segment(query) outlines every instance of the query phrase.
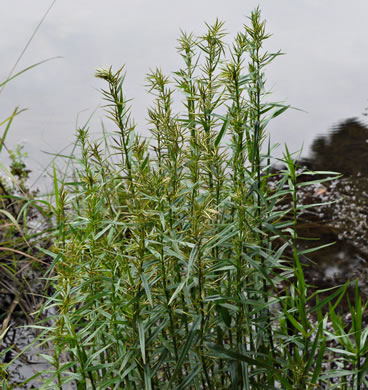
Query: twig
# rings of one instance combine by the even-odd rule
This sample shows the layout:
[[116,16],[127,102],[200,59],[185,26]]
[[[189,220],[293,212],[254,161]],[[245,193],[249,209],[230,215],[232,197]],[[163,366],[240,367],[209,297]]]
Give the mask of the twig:
[[8,325],[12,314],[19,302],[18,295],[16,295],[10,307],[7,315],[4,321],[3,322],[0,335],[0,339],[5,336],[5,334],[8,330]]
[[[45,265],[48,265],[48,263],[42,260],[38,259],[33,256],[30,255],[26,253],[12,248],[4,247],[0,247],[0,251],[8,251],[20,254],[33,260],[37,262],[41,263]],[[18,270],[17,274],[19,272]]]

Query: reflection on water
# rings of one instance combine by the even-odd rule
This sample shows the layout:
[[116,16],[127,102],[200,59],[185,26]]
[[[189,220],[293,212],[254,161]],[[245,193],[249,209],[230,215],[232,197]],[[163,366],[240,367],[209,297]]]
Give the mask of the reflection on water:
[[307,187],[301,190],[300,197],[303,203],[333,202],[332,204],[315,207],[306,211],[300,216],[298,232],[300,237],[318,239],[311,241],[299,240],[300,249],[335,242],[333,245],[308,255],[308,259],[304,257],[306,276],[309,282],[319,288],[325,288],[344,283],[348,280],[358,280],[363,295],[368,296],[368,186],[368,128],[354,118],[343,121],[325,136],[320,136],[313,142],[311,155],[302,162],[310,169],[322,171],[336,171],[343,174],[342,178],[319,187]]
[[368,176],[368,128],[355,119],[348,119],[337,126],[330,132],[328,136],[320,136],[312,143],[311,150],[311,156],[306,161],[316,170],[331,170],[339,172],[345,175],[361,175]]

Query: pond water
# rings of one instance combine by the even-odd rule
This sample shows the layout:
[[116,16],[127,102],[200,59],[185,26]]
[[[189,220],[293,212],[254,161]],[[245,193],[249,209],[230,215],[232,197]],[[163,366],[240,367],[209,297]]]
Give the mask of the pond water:
[[[301,203],[306,204],[324,202],[325,204],[304,211],[299,217],[298,233],[301,237],[315,240],[299,240],[300,249],[335,243],[308,255],[308,259],[304,259],[306,279],[313,285],[319,288],[333,287],[356,279],[360,287],[360,293],[367,299],[368,295],[368,141],[368,128],[357,120],[351,119],[340,123],[326,135],[317,137],[312,144],[310,156],[300,163],[316,171],[336,171],[342,174],[342,178],[321,184],[302,188],[299,195]],[[350,291],[354,292],[354,286],[350,285]]]
[[[56,153],[72,142],[76,124],[83,125],[93,111],[102,101],[98,90],[102,84],[93,77],[96,68],[112,64],[116,67],[126,64],[127,75],[126,86],[128,96],[133,98],[133,114],[138,123],[138,130],[146,136],[146,109],[150,102],[145,89],[145,74],[152,68],[159,66],[167,73],[174,71],[181,65],[175,48],[180,29],[200,33],[204,31],[204,22],[212,23],[217,17],[225,21],[230,40],[242,26],[250,12],[259,4],[272,36],[266,47],[271,51],[281,49],[286,55],[278,58],[267,71],[268,85],[273,94],[272,99],[285,102],[304,111],[291,110],[273,122],[270,128],[273,142],[288,143],[290,150],[298,150],[303,144],[306,155],[316,135],[324,133],[340,121],[352,117],[364,119],[362,115],[367,105],[368,77],[367,23],[368,1],[357,0],[348,4],[343,0],[327,0],[323,2],[316,0],[248,1],[234,0],[230,3],[217,0],[175,2],[168,0],[142,0],[131,2],[112,0],[103,3],[96,0],[57,0],[36,34],[17,67],[17,70],[49,57],[62,56],[27,73],[7,86],[0,95],[0,118],[6,118],[17,105],[30,109],[16,119],[9,134],[8,147],[24,142],[31,168],[38,173],[51,159],[45,152]],[[2,21],[0,28],[0,80],[4,80],[45,12],[52,2],[48,0],[40,0],[36,2],[4,0],[0,2]],[[98,133],[104,113],[98,109],[91,122],[91,130]]]

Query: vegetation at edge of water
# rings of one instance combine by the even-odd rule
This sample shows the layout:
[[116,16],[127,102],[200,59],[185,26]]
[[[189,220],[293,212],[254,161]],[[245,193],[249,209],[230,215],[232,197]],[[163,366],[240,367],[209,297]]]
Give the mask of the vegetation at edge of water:
[[[261,153],[268,122],[286,110],[287,106],[267,102],[264,69],[278,54],[265,53],[261,47],[268,35],[258,9],[252,13],[249,24],[236,37],[227,58],[222,22],[216,21],[203,36],[181,33],[178,49],[184,64],[172,81],[158,69],[149,74],[147,80],[154,102],[148,112],[153,141],[149,143],[137,134],[123,90],[124,70],[100,69],[96,75],[107,83],[103,92],[109,117],[118,128],[111,138],[105,130],[103,140],[92,142],[85,127],[78,131],[77,145],[81,151],[70,156],[72,171],[69,180],[60,180],[54,168],[55,209],[57,224],[57,237],[53,252],[52,281],[55,292],[43,309],[52,321],[43,323],[43,342],[53,346],[52,356],[44,355],[52,365],[51,379],[45,380],[42,389],[62,389],[65,383],[74,382],[78,389],[314,389],[318,388],[361,389],[367,386],[367,330],[361,327],[366,306],[361,303],[357,287],[355,303],[350,307],[353,318],[350,330],[335,309],[347,286],[332,289],[330,295],[321,297],[318,291],[309,296],[300,257],[309,253],[297,251],[296,223],[303,206],[298,204],[298,187],[305,184],[298,181],[297,165],[286,147],[284,156],[285,170],[275,189],[269,189],[271,150]],[[183,94],[183,113],[176,114],[172,108],[175,90]],[[276,206],[286,195],[292,198],[292,209],[277,211]]]
[[[38,250],[37,245],[47,248],[51,242],[46,234],[46,224],[49,225],[49,214],[47,210],[49,203],[35,198],[37,191],[31,191],[26,184],[30,172],[27,168],[25,162],[26,153],[22,152],[22,145],[16,145],[14,150],[7,147],[6,140],[11,126],[15,118],[25,110],[16,107],[10,116],[0,122],[3,131],[0,138],[0,154],[4,155],[4,150],[9,155],[11,162],[9,167],[0,161],[0,286],[1,304],[0,317],[1,321],[0,336],[0,389],[11,389],[15,386],[8,384],[8,368],[14,360],[22,356],[23,351],[18,348],[14,339],[16,334],[13,318],[19,308],[26,322],[32,323],[32,312],[39,308],[40,297],[35,294],[40,294],[43,283],[39,278],[48,264],[45,260],[45,255]],[[24,73],[50,60],[48,59],[32,65],[14,74],[15,66],[23,55],[34,34],[32,36],[6,80],[0,82],[0,94],[7,84]],[[37,230],[28,227],[34,219],[42,220],[42,230]],[[14,353],[14,347],[18,352]],[[9,336],[12,331],[13,337]]]
[[[0,388],[6,390],[14,387],[7,382],[8,374],[7,369],[12,362],[14,354],[19,357],[23,354],[16,345],[17,344],[14,317],[19,317],[20,310],[25,321],[32,322],[31,313],[37,309],[39,299],[35,297],[35,288],[37,284],[39,294],[41,284],[39,280],[33,278],[37,269],[40,277],[48,264],[35,246],[38,244],[47,247],[49,238],[44,236],[44,232],[29,229],[29,223],[36,218],[47,219],[45,212],[34,199],[35,193],[29,190],[26,183],[29,173],[23,159],[22,147],[18,145],[15,151],[8,149],[5,143],[6,137],[14,117],[23,111],[16,108],[11,116],[4,120],[0,125],[6,125],[0,141],[0,153],[3,149],[8,152],[11,159],[11,163],[9,168],[0,163],[0,168],[3,174],[0,178],[0,293],[1,297],[0,312],[1,325],[0,332]],[[16,349],[19,353],[13,352],[14,345]],[[45,268],[41,273],[41,267]]]

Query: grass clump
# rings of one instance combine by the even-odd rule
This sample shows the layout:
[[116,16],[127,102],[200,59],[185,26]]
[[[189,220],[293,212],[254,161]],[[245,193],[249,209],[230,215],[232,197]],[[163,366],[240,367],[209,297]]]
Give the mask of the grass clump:
[[[262,152],[268,122],[286,110],[287,106],[267,102],[264,69],[279,53],[267,53],[261,48],[269,36],[257,8],[230,48],[224,43],[223,23],[216,21],[203,36],[181,33],[178,50],[183,60],[183,67],[174,73],[174,81],[157,69],[146,78],[154,102],[148,112],[152,142],[136,134],[127,99],[123,92],[124,70],[98,69],[96,76],[105,81],[104,97],[109,118],[113,120],[117,129],[110,139],[106,131],[101,141],[92,141],[86,128],[79,129],[76,142],[80,152],[71,155],[72,179],[60,182],[54,169],[57,233],[53,256],[53,285],[55,292],[46,306],[52,322],[45,326],[45,340],[53,343],[53,355],[47,357],[54,367],[51,378],[41,388],[62,389],[64,383],[75,382],[78,389],[206,389],[319,388],[332,382],[339,374],[322,375],[322,362],[326,355],[325,318],[320,308],[331,303],[331,297],[325,298],[313,308],[308,308],[308,296],[299,254],[296,248],[296,222],[299,209],[297,195],[297,171],[291,155],[285,151],[286,169],[272,190],[267,186],[271,175],[269,146],[266,154]],[[356,366],[349,379],[357,389],[364,381],[363,366]],[[292,198],[292,208],[281,211],[274,207],[286,195]],[[182,112],[176,113],[173,107],[174,96],[179,92],[183,97]],[[286,261],[286,250],[292,247],[292,261]],[[318,314],[317,321],[310,318],[313,312]],[[292,220],[283,218],[291,212]]]

